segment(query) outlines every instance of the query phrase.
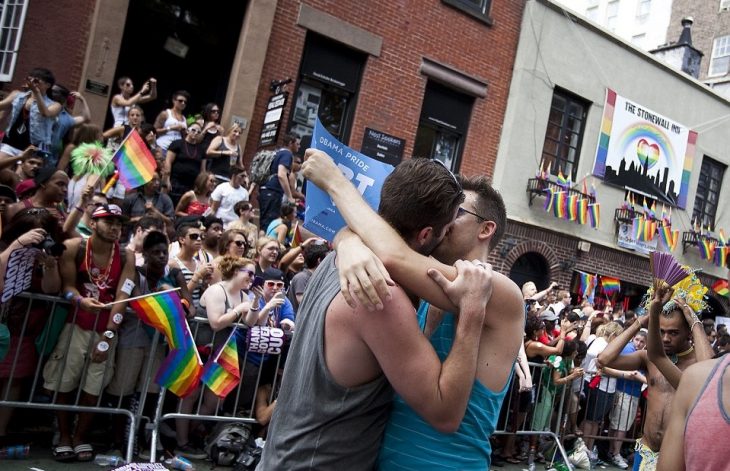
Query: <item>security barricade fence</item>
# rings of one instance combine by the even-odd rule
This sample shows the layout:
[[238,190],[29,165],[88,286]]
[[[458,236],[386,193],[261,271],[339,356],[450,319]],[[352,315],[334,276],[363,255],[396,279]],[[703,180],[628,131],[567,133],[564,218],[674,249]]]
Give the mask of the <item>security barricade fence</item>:
[[[139,320],[129,309],[106,361],[99,363],[91,360],[100,336],[96,323],[90,331],[76,327],[77,309],[63,298],[32,293],[22,293],[0,307],[0,322],[9,326],[10,346],[4,359],[0,360],[0,407],[9,408],[111,414],[125,421],[124,451],[126,462],[133,462],[140,423],[151,438],[149,460],[156,461],[158,437],[173,430],[164,426],[166,421],[175,421],[175,434],[192,434],[204,423],[226,422],[252,425],[257,423],[256,405],[265,407],[273,403],[278,392],[290,336],[280,352],[263,354],[249,352],[245,325],[236,325],[240,382],[223,397],[218,397],[202,381],[187,398],[179,399],[155,383],[155,376],[168,349],[163,338]],[[507,442],[525,436],[529,467],[534,470],[537,453],[542,451],[549,462],[556,461],[558,453],[568,469],[573,469],[568,458],[572,446],[566,446],[584,420],[596,423],[596,434],[583,434],[583,440],[600,442],[599,451],[613,443],[629,444],[641,436],[647,405],[639,386],[617,388],[607,375],[591,387],[582,376],[563,386],[553,384],[551,367],[545,364],[530,363],[533,386],[531,390],[521,392],[518,378],[514,375],[494,433]],[[206,318],[197,317],[189,323],[203,365],[231,337],[231,327],[215,333]]]

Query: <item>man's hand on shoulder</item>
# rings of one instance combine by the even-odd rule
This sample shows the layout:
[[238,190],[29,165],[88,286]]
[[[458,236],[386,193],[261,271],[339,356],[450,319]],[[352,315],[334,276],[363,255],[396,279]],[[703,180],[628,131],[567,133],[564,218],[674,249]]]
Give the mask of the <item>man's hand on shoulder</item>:
[[490,264],[478,261],[470,262],[460,260],[456,262],[457,277],[451,282],[438,271],[432,268],[428,272],[429,276],[438,284],[453,304],[457,305],[461,313],[473,316],[482,324],[487,303],[491,297],[493,272]]

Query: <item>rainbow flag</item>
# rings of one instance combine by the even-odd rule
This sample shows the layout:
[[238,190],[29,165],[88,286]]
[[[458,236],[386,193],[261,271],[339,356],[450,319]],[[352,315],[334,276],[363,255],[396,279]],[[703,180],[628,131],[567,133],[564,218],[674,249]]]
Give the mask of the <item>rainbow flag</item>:
[[656,232],[656,221],[652,220],[645,220],[643,228],[643,232],[639,240],[647,241],[652,241]]
[[555,200],[553,206],[554,216],[560,218],[565,218],[566,214],[568,197],[566,191],[559,191],[554,193],[554,198]]
[[601,276],[601,285],[605,294],[609,297],[616,293],[620,291],[621,287],[620,280],[616,278],[605,276]]
[[119,180],[126,189],[132,189],[143,185],[152,180],[157,166],[155,159],[146,144],[136,130],[134,128],[120,146],[114,155],[113,160],[119,172]]
[[595,294],[595,289],[597,285],[597,276],[582,272],[579,271],[579,291],[589,302],[593,303],[594,298]]
[[730,297],[730,291],[727,280],[719,280],[714,283],[712,287],[715,292],[719,295],[726,297]]
[[586,197],[579,200],[578,217],[578,221],[581,225],[585,225],[588,221],[588,205],[589,201]]
[[577,194],[569,195],[567,209],[568,209],[567,214],[567,219],[571,221],[576,221],[578,217],[578,200],[579,196]]
[[592,228],[597,229],[600,223],[600,203],[588,204],[588,210],[589,222]]
[[712,261],[713,259],[715,248],[715,242],[705,237],[701,237],[698,241],[698,246],[701,258],[708,261]]
[[546,193],[546,198],[544,206],[544,210],[549,213],[552,209],[554,201],[554,192],[552,188],[547,188],[544,190]]
[[565,188],[570,187],[570,180],[565,177],[562,171],[562,169],[559,169],[559,173],[557,179],[557,184],[562,187]]
[[234,328],[227,340],[221,347],[215,356],[210,358],[203,369],[202,380],[208,387],[211,391],[221,398],[225,398],[240,382],[240,370],[236,336],[236,328]]
[[180,397],[186,397],[196,389],[203,373],[203,365],[198,353],[197,349],[191,336],[188,336],[188,343],[185,348],[180,348],[171,350],[159,369],[155,379],[156,383],[172,392]]
[[645,221],[643,217],[637,217],[633,219],[632,226],[632,237],[636,240],[640,240],[640,238],[643,233],[643,228]]
[[174,349],[180,348],[184,348],[187,344],[190,333],[189,329],[177,290],[170,290],[163,292],[155,293],[145,297],[129,301],[128,305],[137,312],[140,319],[157,330],[164,335],[169,346]]
[[291,248],[295,248],[301,245],[303,241],[303,237],[302,237],[300,228],[299,227],[299,221],[297,221],[291,231]]
[[678,241],[679,235],[679,231],[672,231],[671,226],[664,224],[666,225],[659,226],[658,231],[659,236],[661,241],[669,252],[674,251],[674,250]]
[[716,246],[714,253],[714,264],[719,267],[723,268],[727,266],[727,262],[728,250],[730,250],[730,247],[722,246]]

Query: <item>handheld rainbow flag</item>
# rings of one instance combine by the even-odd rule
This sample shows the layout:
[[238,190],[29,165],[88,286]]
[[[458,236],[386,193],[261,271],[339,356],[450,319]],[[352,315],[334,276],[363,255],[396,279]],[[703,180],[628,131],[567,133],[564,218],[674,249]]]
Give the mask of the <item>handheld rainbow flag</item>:
[[301,234],[301,231],[299,227],[299,221],[297,221],[292,229],[291,234],[291,248],[295,248],[301,245],[303,241],[303,238]]
[[128,305],[137,312],[140,319],[157,330],[164,335],[169,346],[174,349],[186,347],[190,332],[179,296],[176,289],[151,294],[147,296],[129,301]]
[[188,336],[186,342],[188,342],[185,348],[179,348],[171,350],[159,369],[155,380],[160,386],[164,387],[175,394],[180,397],[186,397],[196,389],[203,373],[203,365],[191,336]]
[[203,370],[202,380],[208,387],[211,391],[221,398],[225,398],[240,382],[240,370],[236,336],[235,336],[237,328],[234,328],[227,340],[221,347],[215,356],[210,357]]
[[155,159],[146,144],[136,130],[137,129],[133,129],[122,143],[113,158],[119,172],[119,180],[126,189],[132,189],[143,185],[151,180],[157,167]]
[[595,289],[597,285],[597,276],[582,272],[579,271],[579,289],[584,298],[586,298],[589,302],[593,303],[595,294]]
[[714,283],[712,287],[715,292],[719,295],[726,297],[730,297],[730,289],[727,280],[719,280]]
[[605,294],[610,297],[615,293],[619,292],[621,288],[620,280],[616,278],[605,276],[601,276],[601,285]]

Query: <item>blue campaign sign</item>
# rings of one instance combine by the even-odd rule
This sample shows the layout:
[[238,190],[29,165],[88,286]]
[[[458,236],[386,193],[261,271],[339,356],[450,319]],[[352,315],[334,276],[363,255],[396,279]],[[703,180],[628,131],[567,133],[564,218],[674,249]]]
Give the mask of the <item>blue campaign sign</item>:
[[[393,166],[384,163],[364,155],[342,144],[325,129],[317,119],[312,138],[312,147],[328,154],[342,171],[356,187],[365,200],[373,209],[377,210],[379,203],[381,189],[385,178],[393,171]],[[346,225],[344,220],[335,206],[328,194],[319,188],[311,182],[307,182],[307,191],[304,227],[319,236],[331,242],[337,232]]]

